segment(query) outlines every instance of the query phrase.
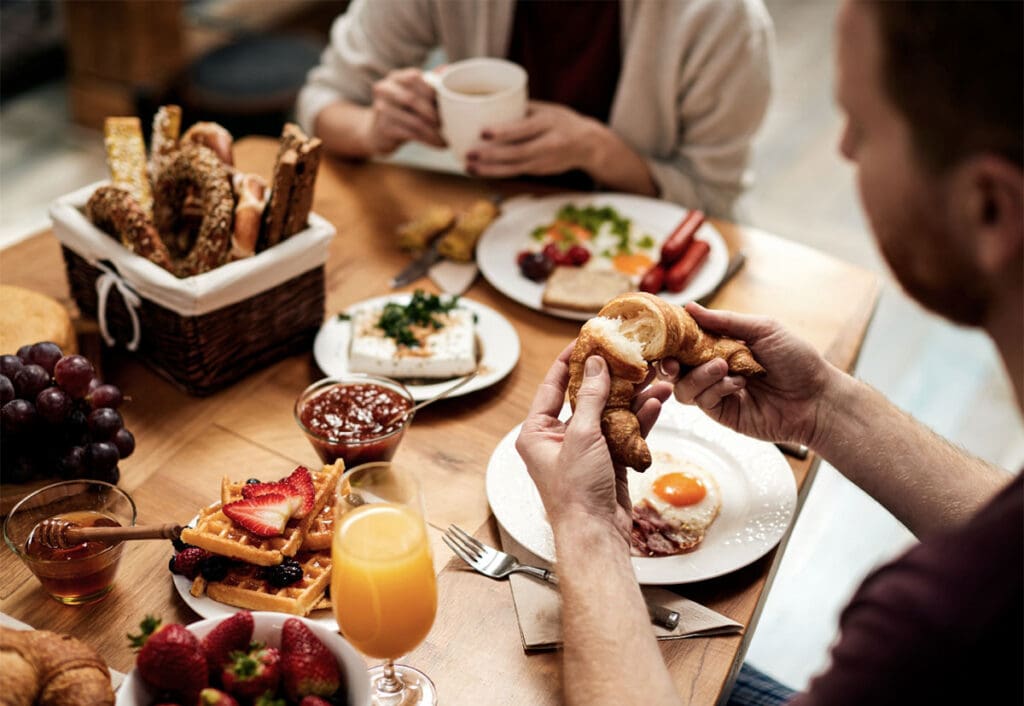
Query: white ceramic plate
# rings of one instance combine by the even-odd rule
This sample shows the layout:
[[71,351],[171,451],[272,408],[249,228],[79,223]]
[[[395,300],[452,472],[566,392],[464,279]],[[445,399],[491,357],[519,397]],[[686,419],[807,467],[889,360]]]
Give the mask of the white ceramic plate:
[[[520,353],[520,341],[515,329],[508,320],[495,310],[465,297],[460,297],[459,304],[476,315],[477,337],[481,350],[477,376],[454,393],[453,397],[467,394],[487,387],[501,380],[516,366]],[[313,348],[314,357],[321,370],[329,377],[343,376],[349,373],[349,346],[351,338],[351,322],[332,315],[317,334]],[[442,392],[452,384],[450,379],[426,384],[405,384],[416,401],[422,401]],[[366,300],[353,305],[344,312],[350,315],[361,309],[380,307],[390,302],[407,304],[412,296],[409,292]]]
[[[196,613],[204,618],[224,618],[243,609],[216,601],[208,597],[205,593],[199,597],[192,596],[190,592],[192,581],[184,576],[177,574],[172,575],[175,589],[184,602]],[[311,612],[307,619],[337,632],[338,626],[331,610],[319,610]]]
[[[361,706],[370,704],[369,681],[365,662],[359,654],[337,631],[336,627],[327,627],[314,621],[301,618],[334,655],[343,669],[348,691],[348,703]],[[295,616],[277,613],[253,611],[254,625],[253,638],[272,647],[280,647],[280,630],[286,620]],[[117,706],[145,706],[153,702],[154,696],[133,669],[118,690],[116,701]],[[187,625],[188,630],[201,639],[221,621],[224,615]]]
[[[669,202],[632,195],[613,193],[563,194],[539,198],[525,197],[511,200],[502,205],[502,213],[482,235],[477,245],[476,258],[482,274],[494,287],[510,298],[530,308],[565,318],[584,320],[591,318],[591,314],[544,307],[541,302],[545,283],[534,282],[521,275],[516,260],[517,254],[532,244],[531,233],[536,227],[553,221],[559,209],[569,202],[578,205],[610,206],[633,221],[634,227],[655,238],[657,249],[686,216],[688,210]],[[710,292],[721,279],[727,269],[729,256],[726,244],[720,233],[710,223],[704,223],[696,235],[711,247],[707,261],[687,287],[680,293],[663,292],[659,295],[673,304],[682,304],[699,298]]]
[[[668,452],[674,457],[695,462],[715,477],[722,496],[721,512],[709,529],[702,543],[693,552],[667,557],[633,557],[633,563],[640,584],[670,585],[700,581],[726,574],[759,559],[777,544],[790,524],[796,507],[796,488],[791,469],[782,454],[771,444],[740,435],[713,421],[696,408],[669,401],[647,440],[653,454]],[[553,562],[555,554],[554,540],[539,494],[513,445],[520,430],[517,426],[503,438],[491,456],[486,475],[487,498],[496,518],[511,536],[536,555]],[[567,407],[562,418],[569,416]]]

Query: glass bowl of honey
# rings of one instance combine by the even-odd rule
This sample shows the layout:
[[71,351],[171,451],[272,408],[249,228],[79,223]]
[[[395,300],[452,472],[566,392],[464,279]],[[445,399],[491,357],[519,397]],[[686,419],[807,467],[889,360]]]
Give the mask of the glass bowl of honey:
[[324,463],[331,464],[343,458],[347,469],[363,463],[391,460],[413,417],[412,408],[414,404],[412,393],[401,382],[381,376],[353,374],[344,377],[326,378],[314,383],[305,389],[296,401],[294,411],[296,421]]
[[95,602],[105,596],[111,589],[123,549],[123,542],[116,542],[92,540],[66,548],[56,548],[45,542],[37,529],[42,521],[53,518],[64,520],[81,527],[132,526],[136,520],[136,507],[131,497],[117,486],[97,480],[71,480],[46,486],[25,497],[8,514],[3,527],[4,540],[36,577],[51,597],[64,604],[77,605]]

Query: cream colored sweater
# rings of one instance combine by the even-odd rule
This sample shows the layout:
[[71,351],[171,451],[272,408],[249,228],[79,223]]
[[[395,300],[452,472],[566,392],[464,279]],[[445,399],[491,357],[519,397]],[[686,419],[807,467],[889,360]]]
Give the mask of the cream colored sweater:
[[[752,139],[766,112],[770,91],[772,44],[772,23],[760,0],[621,0],[623,57],[620,76],[609,119],[609,127],[646,160],[663,198],[719,216],[730,217],[735,201],[750,181],[748,166]],[[429,52],[440,45],[450,61],[477,56],[506,56],[516,0],[354,0],[347,12],[336,20],[319,66],[311,71],[298,99],[298,119],[303,128],[311,132],[319,111],[338,99],[369,105],[372,84],[396,68],[422,65]]]

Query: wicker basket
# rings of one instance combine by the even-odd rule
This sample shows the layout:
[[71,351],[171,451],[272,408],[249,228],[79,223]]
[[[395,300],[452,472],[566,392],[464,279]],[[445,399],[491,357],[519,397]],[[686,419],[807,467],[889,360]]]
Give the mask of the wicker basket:
[[309,350],[324,316],[324,262],[333,227],[311,213],[309,228],[266,252],[183,281],[128,251],[85,219],[81,209],[95,185],[60,199],[51,210],[57,235],[61,242],[71,293],[83,314],[99,321],[107,339],[134,351],[151,368],[191,394],[205,396],[283,357]]

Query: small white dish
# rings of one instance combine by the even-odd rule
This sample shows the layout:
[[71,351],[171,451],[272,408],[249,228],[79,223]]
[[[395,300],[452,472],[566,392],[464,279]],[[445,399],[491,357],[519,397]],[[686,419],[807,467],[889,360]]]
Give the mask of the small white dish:
[[[632,561],[639,583],[646,585],[671,585],[700,581],[724,575],[747,565],[765,555],[782,539],[796,510],[796,486],[790,466],[773,444],[741,435],[713,421],[698,409],[669,399],[647,440],[653,454],[666,451],[677,458],[693,461],[715,477],[722,500],[721,512],[709,529],[702,543],[691,552],[665,557],[633,557]],[[486,494],[496,519],[516,541],[545,561],[555,561],[554,538],[539,494],[514,446],[521,427],[517,426],[502,439],[491,456],[486,473]],[[569,418],[568,404],[560,417]],[[628,470],[630,476],[639,477],[635,471]]]
[[[559,317],[584,321],[594,314],[545,307],[541,304],[545,283],[531,281],[521,274],[517,261],[518,253],[535,245],[530,234],[539,226],[552,222],[561,207],[570,202],[578,206],[609,206],[630,219],[639,232],[648,234],[655,240],[655,253],[688,213],[687,209],[667,201],[620,193],[599,193],[589,194],[565,193],[540,198],[522,197],[503,202],[501,215],[482,234],[476,249],[476,261],[484,278],[505,295],[524,306]],[[729,259],[728,248],[722,236],[714,226],[706,221],[697,232],[696,238],[707,242],[711,249],[707,260],[685,289],[677,293],[663,291],[659,295],[668,302],[681,305],[700,298],[712,291],[725,274]]]
[[[457,397],[491,386],[509,374],[518,361],[520,353],[520,341],[515,329],[507,319],[495,310],[465,297],[460,297],[458,305],[474,313],[476,320],[476,335],[481,350],[478,365],[479,375],[452,395]],[[327,377],[341,377],[349,374],[349,346],[351,339],[351,321],[332,315],[321,328],[314,341],[313,352],[317,364]],[[453,377],[435,382],[415,384],[402,380],[417,402],[431,398],[450,387]],[[350,306],[344,313],[349,315],[366,308],[379,308],[390,302],[405,304],[413,297],[409,292],[369,299]]]
[[[321,623],[303,618],[297,618],[303,621],[334,655],[343,674],[347,696],[347,703],[357,706],[367,706],[370,702],[370,687],[366,664],[361,656],[337,631]],[[269,612],[253,612],[254,624],[253,639],[274,647],[280,647],[280,632],[285,621],[296,616]],[[147,706],[152,703],[155,696],[133,668],[117,691],[116,706]],[[200,640],[223,620],[222,616],[199,621],[185,627]]]

